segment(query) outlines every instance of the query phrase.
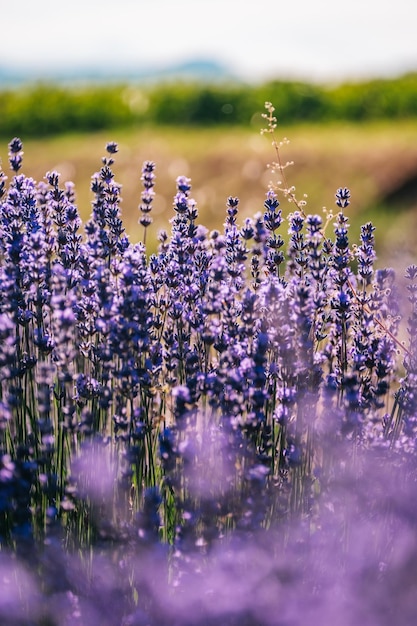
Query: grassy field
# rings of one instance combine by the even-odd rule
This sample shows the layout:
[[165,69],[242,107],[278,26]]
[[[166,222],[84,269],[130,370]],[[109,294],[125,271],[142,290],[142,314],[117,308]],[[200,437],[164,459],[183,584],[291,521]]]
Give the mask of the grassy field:
[[[229,194],[240,198],[240,221],[262,209],[265,193],[271,180],[276,181],[266,167],[275,157],[269,137],[260,135],[261,119],[258,126],[248,130],[237,128],[193,129],[165,127],[143,128],[134,131],[115,129],[111,132],[59,136],[42,140],[23,140],[25,153],[23,172],[39,181],[47,171],[55,169],[62,173],[61,182],[71,180],[75,183],[79,209],[83,220],[89,218],[91,197],[90,176],[99,169],[107,140],[120,144],[115,166],[116,179],[122,186],[122,210],[124,223],[131,239],[136,240],[142,237],[137,222],[141,188],[141,167],[144,160],[156,161],[156,195],[153,213],[154,221],[150,234],[150,243],[155,242],[158,229],[169,227],[176,176],[182,175],[190,176],[193,185],[192,194],[198,204],[201,223],[210,228],[222,228],[225,216],[225,204]],[[296,197],[308,196],[306,212],[319,213],[323,207],[334,209],[334,192],[338,186],[348,186],[353,194],[350,212],[353,238],[357,240],[360,224],[371,218],[377,228],[376,234],[377,250],[387,263],[396,265],[400,253],[402,267],[416,249],[417,203],[417,120],[398,123],[300,125],[277,129],[278,140],[288,136],[290,143],[282,148],[282,161],[295,161],[287,171],[288,183],[296,185]],[[7,169],[7,142],[0,147],[3,168]],[[284,215],[293,208],[282,198]]]

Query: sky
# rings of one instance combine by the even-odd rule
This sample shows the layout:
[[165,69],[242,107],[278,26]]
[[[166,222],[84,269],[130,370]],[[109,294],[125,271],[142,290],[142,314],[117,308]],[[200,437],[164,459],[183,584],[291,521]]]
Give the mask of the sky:
[[1,0],[2,8],[0,43],[0,66],[31,70],[34,78],[57,68],[100,67],[131,69],[138,67],[162,67],[198,57],[220,62],[238,77],[252,82],[279,77],[295,77],[315,81],[390,76],[417,69],[417,2],[413,0],[238,0],[99,0]]

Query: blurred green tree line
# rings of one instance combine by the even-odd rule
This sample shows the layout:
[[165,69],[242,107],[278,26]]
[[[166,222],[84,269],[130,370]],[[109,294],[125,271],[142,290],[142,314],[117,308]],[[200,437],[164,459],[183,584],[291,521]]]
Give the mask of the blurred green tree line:
[[153,124],[184,126],[197,125],[204,126],[225,124],[249,126],[252,122],[259,126],[259,116],[264,111],[264,101],[272,101],[279,112],[279,121],[287,124],[303,122],[360,121],[417,117],[417,72],[394,78],[344,83],[336,85],[319,85],[296,81],[275,80],[261,85],[231,84],[168,83],[151,85],[117,84],[64,87],[54,84],[34,84],[12,89],[0,90],[0,136],[8,138],[17,135],[25,138],[79,131],[91,131],[132,125]]

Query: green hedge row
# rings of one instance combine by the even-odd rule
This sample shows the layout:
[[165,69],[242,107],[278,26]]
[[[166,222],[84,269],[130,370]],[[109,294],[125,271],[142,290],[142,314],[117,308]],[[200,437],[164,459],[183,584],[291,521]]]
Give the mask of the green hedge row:
[[66,88],[51,84],[37,84],[15,89],[0,91],[0,135],[4,137],[19,136],[41,136],[72,131],[88,131],[120,126],[149,123],[184,125],[208,125],[229,124],[250,125],[252,120],[263,111],[265,101],[272,101],[279,112],[280,121],[288,124],[301,121],[318,122],[337,120],[355,121],[390,118],[395,119],[417,116],[417,72],[393,79],[376,79],[365,82],[347,83],[334,86],[311,84],[293,81],[272,81],[259,86],[235,84],[229,85],[208,85],[185,83],[170,83],[147,86],[128,84]]

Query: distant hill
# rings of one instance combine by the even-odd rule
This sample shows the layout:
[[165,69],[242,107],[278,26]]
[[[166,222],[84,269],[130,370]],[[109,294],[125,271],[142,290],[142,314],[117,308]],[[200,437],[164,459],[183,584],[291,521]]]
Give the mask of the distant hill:
[[18,87],[23,84],[43,81],[48,82],[67,84],[82,83],[105,83],[121,81],[136,81],[149,83],[182,79],[201,81],[208,83],[224,82],[230,80],[237,81],[238,79],[227,67],[215,61],[208,59],[192,59],[168,66],[144,67],[114,67],[110,68],[92,67],[83,67],[65,68],[61,70],[47,69],[32,70],[20,68],[16,69],[6,66],[0,66],[0,88]]

